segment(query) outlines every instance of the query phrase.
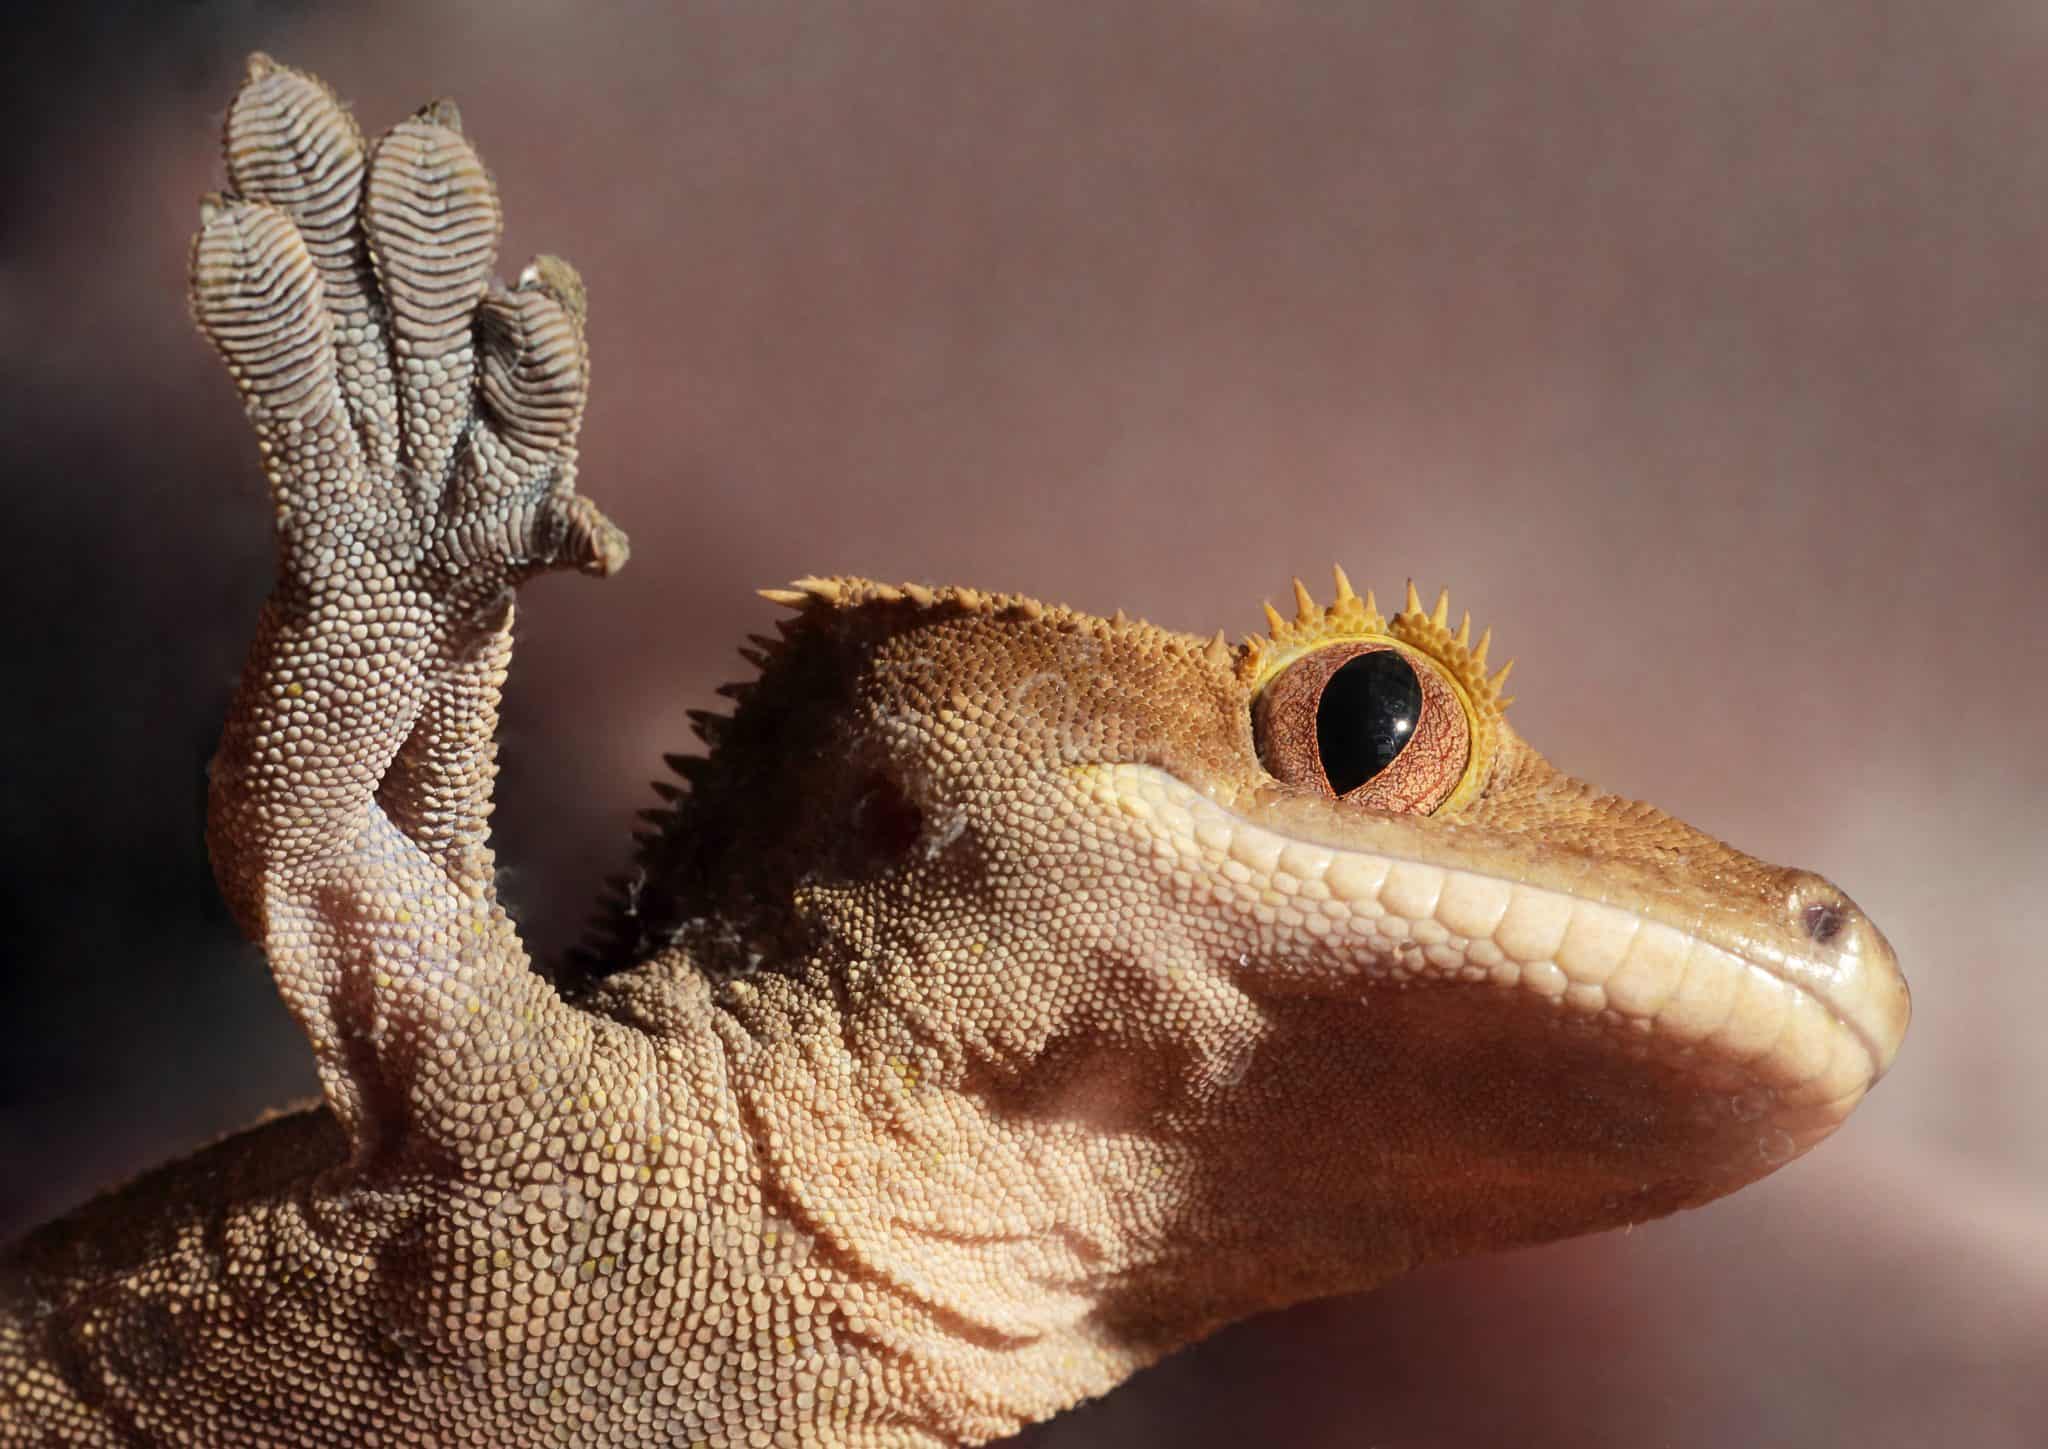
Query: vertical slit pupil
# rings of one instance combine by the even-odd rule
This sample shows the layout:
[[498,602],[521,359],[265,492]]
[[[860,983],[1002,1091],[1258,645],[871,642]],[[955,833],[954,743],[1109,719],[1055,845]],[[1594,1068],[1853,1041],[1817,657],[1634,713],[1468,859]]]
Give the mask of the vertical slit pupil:
[[1317,742],[1321,763],[1334,793],[1341,796],[1371,780],[1395,760],[1412,736],[1420,715],[1423,691],[1412,667],[1396,649],[1382,649],[1358,655],[1338,668],[1326,683],[1317,706]]

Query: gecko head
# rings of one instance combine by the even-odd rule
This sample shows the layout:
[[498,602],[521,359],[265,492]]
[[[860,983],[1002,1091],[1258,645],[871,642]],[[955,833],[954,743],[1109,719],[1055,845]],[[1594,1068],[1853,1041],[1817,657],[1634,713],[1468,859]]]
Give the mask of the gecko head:
[[1247,1249],[1283,1233],[1323,1292],[1426,1258],[1634,1222],[1713,1198],[1770,1172],[1833,1131],[1890,1063],[1908,1021],[1908,995],[1886,941],[1844,894],[1814,874],[1764,864],[1649,807],[1604,793],[1551,767],[1510,726],[1486,639],[1415,597],[1389,617],[1339,576],[1336,601],[1321,608],[1297,585],[1298,609],[1239,646],[977,592],[810,579],[772,596],[795,607],[732,718],[702,723],[714,750],[647,851],[633,920],[641,956],[677,942],[720,983],[761,975],[826,991],[850,1048],[889,1062],[902,1083],[943,1084],[997,1125],[1122,1144],[1219,1243]]

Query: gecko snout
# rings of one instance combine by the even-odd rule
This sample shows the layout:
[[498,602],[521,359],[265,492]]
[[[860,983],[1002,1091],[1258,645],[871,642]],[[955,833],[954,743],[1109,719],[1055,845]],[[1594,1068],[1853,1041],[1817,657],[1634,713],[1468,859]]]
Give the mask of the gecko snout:
[[1816,873],[1795,871],[1786,898],[1787,923],[1812,953],[1807,985],[1862,1041],[1870,1056],[1873,1083],[1888,1070],[1903,1040],[1911,1015],[1910,992],[1893,950],[1883,933],[1844,891]]

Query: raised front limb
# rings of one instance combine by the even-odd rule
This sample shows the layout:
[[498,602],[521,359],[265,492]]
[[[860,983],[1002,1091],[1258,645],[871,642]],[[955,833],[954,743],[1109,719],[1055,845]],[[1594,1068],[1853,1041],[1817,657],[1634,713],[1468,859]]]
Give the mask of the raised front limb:
[[624,563],[625,538],[574,490],[574,446],[587,384],[582,287],[567,264],[541,259],[510,290],[490,280],[500,222],[496,195],[450,104],[431,105],[367,149],[345,111],[317,80],[256,57],[227,119],[226,150],[233,195],[210,201],[192,259],[192,307],[240,388],[259,439],[277,518],[280,567],[212,770],[209,833],[217,874],[238,919],[264,946],[283,995],[313,1041],[325,1093],[363,1159],[396,1132],[459,1135],[466,1102],[499,1092],[540,1024],[555,1058],[574,1055],[582,1024],[534,973],[494,893],[486,831],[498,696],[509,658],[513,588],[540,570],[571,566],[602,575]]
[[210,202],[193,252],[192,305],[244,394],[270,479],[281,562],[213,770],[209,834],[222,886],[312,1040],[331,1113],[312,1111],[230,1138],[0,1252],[0,1449],[57,1443],[311,1449],[374,1444],[595,1445],[905,1443],[893,1425],[862,1439],[853,1428],[876,1419],[877,1371],[837,1347],[843,1324],[812,1235],[766,1197],[728,1054],[747,1045],[693,969],[621,973],[601,999],[572,1009],[533,970],[494,893],[486,832],[499,692],[510,656],[513,589],[547,567],[607,573],[625,560],[624,540],[574,488],[574,446],[587,380],[581,285],[566,264],[540,259],[509,289],[489,280],[499,221],[492,187],[447,104],[432,105],[368,149],[322,85],[257,57],[227,120],[231,196]]

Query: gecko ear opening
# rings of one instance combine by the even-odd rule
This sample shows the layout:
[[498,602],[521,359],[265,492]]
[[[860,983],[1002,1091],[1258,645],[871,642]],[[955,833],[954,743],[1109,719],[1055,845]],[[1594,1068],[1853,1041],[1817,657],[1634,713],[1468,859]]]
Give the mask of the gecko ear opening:
[[924,812],[889,775],[876,771],[852,803],[854,832],[863,850],[872,858],[884,861],[894,861],[910,854],[922,839],[925,827]]

